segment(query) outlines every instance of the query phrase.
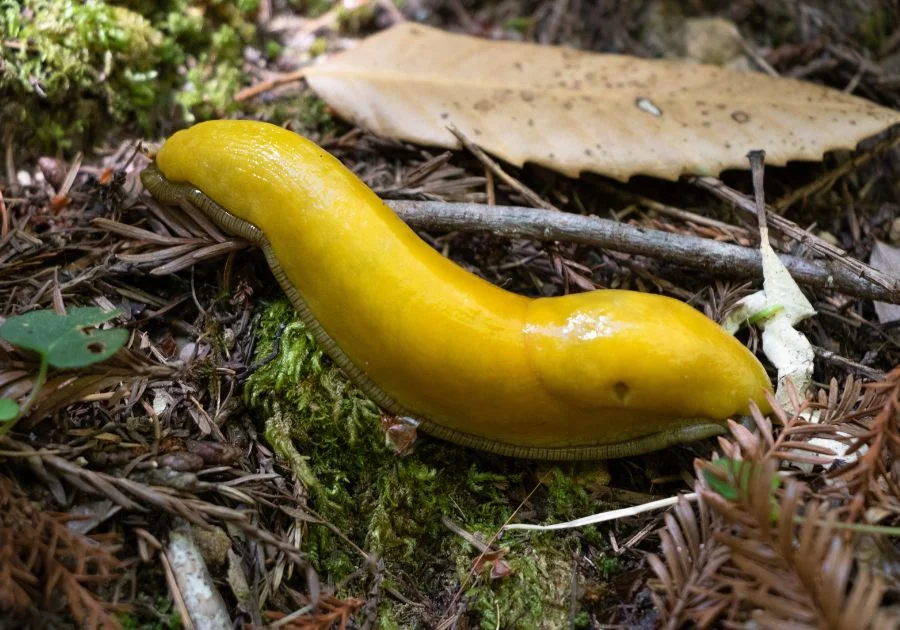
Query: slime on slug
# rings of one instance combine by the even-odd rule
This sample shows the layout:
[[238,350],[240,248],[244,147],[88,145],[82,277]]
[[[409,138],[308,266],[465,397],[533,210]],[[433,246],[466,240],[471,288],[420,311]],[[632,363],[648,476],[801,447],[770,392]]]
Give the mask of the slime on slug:
[[423,431],[452,442],[504,455],[542,459],[599,459],[634,455],[724,432],[723,422],[732,415],[747,413],[749,400],[768,410],[765,393],[772,388],[764,369],[750,351],[706,316],[676,299],[633,291],[601,290],[549,298],[530,298],[506,291],[462,269],[427,245],[348,169],[313,142],[275,125],[249,121],[210,121],[173,134],[142,176],[145,186],[160,202],[195,206],[226,231],[260,246],[277,280],[321,346],[367,395],[390,414],[415,418]]

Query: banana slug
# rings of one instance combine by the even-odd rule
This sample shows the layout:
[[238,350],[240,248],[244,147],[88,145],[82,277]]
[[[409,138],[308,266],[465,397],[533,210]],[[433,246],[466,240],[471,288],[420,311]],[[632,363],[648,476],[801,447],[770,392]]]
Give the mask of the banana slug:
[[276,125],[247,121],[210,121],[171,135],[141,177],[146,187],[160,202],[194,206],[226,231],[260,246],[277,280],[321,346],[372,400],[391,414],[414,418],[425,432],[454,443],[509,456],[556,460],[597,459],[630,456],[721,433],[727,417],[747,412],[749,400],[768,410],[764,392],[772,387],[763,368],[750,351],[703,314],[675,299],[632,291],[602,290],[549,298],[531,298],[508,292],[460,268],[427,245],[348,169],[317,145]]

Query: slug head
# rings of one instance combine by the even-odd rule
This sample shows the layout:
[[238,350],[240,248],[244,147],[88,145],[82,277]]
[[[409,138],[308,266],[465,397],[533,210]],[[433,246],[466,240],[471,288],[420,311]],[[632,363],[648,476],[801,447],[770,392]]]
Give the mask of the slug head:
[[582,409],[627,409],[654,413],[675,418],[696,417],[722,421],[732,415],[747,413],[750,399],[768,411],[764,393],[772,387],[763,367],[748,349],[700,312],[676,300],[661,296],[627,291],[606,290],[533,301],[529,310],[525,333],[530,364],[549,393]]

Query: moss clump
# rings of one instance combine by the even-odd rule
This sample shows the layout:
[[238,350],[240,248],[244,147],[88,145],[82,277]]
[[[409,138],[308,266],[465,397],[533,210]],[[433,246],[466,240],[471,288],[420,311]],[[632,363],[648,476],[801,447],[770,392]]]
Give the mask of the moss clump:
[[334,4],[333,0],[289,0],[289,3],[294,9],[298,15],[304,15],[311,18],[318,17],[324,14],[333,8]]
[[78,140],[105,112],[119,120],[135,109],[149,107],[154,97],[155,66],[159,61],[158,50],[164,41],[163,35],[141,16],[126,9],[101,2],[77,2],[70,0],[26,0],[25,4],[4,3],[0,32],[4,54],[0,69],[0,91],[7,95],[0,109],[0,117],[7,132],[14,128],[30,131],[41,146],[68,148],[79,145]]
[[535,19],[530,16],[522,16],[518,17],[513,17],[506,20],[503,25],[505,29],[516,32],[522,36],[526,37],[533,33],[535,28]]
[[894,10],[886,6],[881,7],[873,7],[866,11],[860,10],[856,27],[856,34],[860,42],[869,49],[877,53],[894,30],[891,17]]
[[[467,590],[466,595],[469,609],[477,618],[476,627],[491,628],[559,628],[568,626],[568,603],[571,597],[572,579],[573,548],[570,544],[554,549],[553,536],[545,535],[539,550],[534,547],[536,540],[524,541],[516,547],[515,555],[508,561],[513,573],[503,580],[492,583],[485,579],[476,580]],[[461,549],[455,558],[463,563],[458,568],[458,576],[466,575],[472,562]]]
[[301,133],[325,135],[329,133],[338,133],[349,128],[332,116],[330,108],[322,99],[310,92],[303,92],[291,101],[281,112],[280,116],[282,120],[289,120],[294,123],[294,127]]
[[6,97],[0,107],[0,122],[5,138],[36,151],[74,150],[89,146],[117,124],[134,123],[145,133],[152,133],[159,120],[188,121],[227,113],[235,108],[232,97],[241,80],[241,50],[256,34],[249,17],[259,0],[241,2],[173,0],[158,3],[142,1],[114,3],[97,0],[26,0],[18,3],[0,2],[0,89]]
[[[275,331],[286,321],[277,358],[257,371],[246,384],[245,398],[250,410],[267,421],[267,437],[278,453],[285,457],[309,489],[311,506],[364,549],[384,559],[386,585],[420,599],[426,608],[406,606],[389,597],[380,604],[381,625],[432,624],[462,584],[479,553],[471,543],[451,532],[442,520],[448,519],[468,532],[487,540],[501,527],[541,477],[547,480],[547,490],[538,491],[529,506],[548,510],[531,518],[564,520],[587,512],[591,502],[570,465],[566,470],[487,455],[421,436],[414,454],[400,457],[387,445],[378,410],[323,354],[286,300],[269,305],[261,319],[257,359],[270,354]],[[572,574],[572,555],[588,534],[596,545],[606,546],[600,537],[581,532],[576,535],[555,534],[506,536],[501,543],[510,548],[504,559],[513,572],[503,579],[490,580],[489,571],[479,571],[468,583],[462,599],[475,627],[557,627],[567,622]],[[325,579],[336,584],[360,567],[360,558],[327,528],[311,525],[303,547]],[[350,584],[347,595],[359,595],[359,584]]]
[[330,108],[323,100],[310,91],[305,90],[288,98],[267,101],[263,100],[247,105],[252,108],[254,117],[264,120],[277,125],[287,125],[296,132],[315,140],[328,136],[339,136],[351,128],[347,123],[333,116]]

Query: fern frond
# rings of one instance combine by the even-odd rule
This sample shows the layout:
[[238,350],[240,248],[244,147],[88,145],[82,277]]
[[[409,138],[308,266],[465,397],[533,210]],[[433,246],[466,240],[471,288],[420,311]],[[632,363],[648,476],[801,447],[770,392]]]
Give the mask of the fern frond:
[[122,564],[114,555],[115,547],[105,542],[69,531],[65,524],[70,516],[40,510],[24,497],[11,479],[0,476],[0,610],[23,614],[33,607],[48,608],[56,597],[63,596],[71,614],[84,628],[118,629],[120,622],[112,613],[127,608],[103,602],[88,588],[88,584],[107,583],[118,577]]
[[[647,559],[657,578],[650,583],[666,627],[706,627],[721,621],[727,627],[754,624],[762,628],[815,628],[854,629],[897,627],[898,613],[882,608],[896,590],[895,582],[856,540],[869,540],[880,546],[879,534],[859,534],[847,525],[869,526],[871,517],[898,523],[900,514],[900,371],[898,367],[878,383],[863,384],[849,377],[840,386],[834,379],[827,388],[804,400],[790,394],[796,412],[789,413],[772,399],[773,412],[766,417],[755,407],[751,408],[752,425],[729,423],[730,435],[719,438],[721,459],[696,461],[699,518],[687,502],[665,517],[665,529],[660,532],[661,554]],[[831,446],[841,441],[851,445],[845,457],[856,460],[846,464],[835,458]],[[837,464],[827,477],[809,473]],[[820,422],[809,422],[810,412],[818,412]],[[810,442],[817,437],[831,440]]]

